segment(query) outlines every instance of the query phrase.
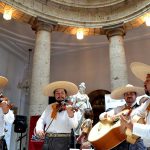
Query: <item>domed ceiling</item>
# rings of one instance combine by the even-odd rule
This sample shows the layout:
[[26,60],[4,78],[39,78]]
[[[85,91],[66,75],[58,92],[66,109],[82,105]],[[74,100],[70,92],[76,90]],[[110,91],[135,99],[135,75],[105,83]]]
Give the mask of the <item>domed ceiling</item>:
[[64,32],[68,32],[75,35],[76,28],[84,28],[85,32],[89,35],[103,34],[103,30],[107,28],[111,28],[119,26],[124,26],[127,30],[141,25],[144,21],[144,14],[147,14],[150,10],[150,0],[94,0],[2,0],[0,6],[1,14],[6,7],[10,7],[14,9],[13,16],[16,19],[21,20],[30,24],[34,21],[35,18],[38,18],[47,22],[51,22],[55,24],[55,30]]

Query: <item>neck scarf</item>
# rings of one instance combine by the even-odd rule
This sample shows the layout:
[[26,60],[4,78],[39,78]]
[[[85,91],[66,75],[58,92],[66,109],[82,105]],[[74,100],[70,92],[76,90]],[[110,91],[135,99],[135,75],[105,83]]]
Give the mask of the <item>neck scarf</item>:
[[55,103],[53,104],[52,105],[52,110],[51,117],[52,119],[56,119],[57,117],[57,112],[59,111],[60,105],[59,103]]

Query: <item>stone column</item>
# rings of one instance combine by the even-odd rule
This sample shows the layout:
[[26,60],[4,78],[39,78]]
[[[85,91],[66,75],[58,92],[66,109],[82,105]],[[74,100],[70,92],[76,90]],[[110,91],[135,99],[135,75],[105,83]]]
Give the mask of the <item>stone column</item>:
[[110,66],[111,84],[111,90],[112,90],[121,86],[128,84],[128,78],[126,62],[125,52],[124,47],[124,43],[123,38],[125,34],[125,30],[121,27],[118,28],[106,30],[106,33],[109,40],[109,48]]
[[49,83],[50,77],[50,61],[51,43],[51,33],[53,26],[47,23],[45,23],[41,21],[36,21],[32,27],[32,29],[36,31],[36,36],[35,47],[33,57],[32,76],[31,84],[30,99],[30,107],[29,114],[30,116],[35,115],[41,115],[41,114],[44,110],[48,104],[48,97],[44,96],[43,93],[43,86],[47,85]]

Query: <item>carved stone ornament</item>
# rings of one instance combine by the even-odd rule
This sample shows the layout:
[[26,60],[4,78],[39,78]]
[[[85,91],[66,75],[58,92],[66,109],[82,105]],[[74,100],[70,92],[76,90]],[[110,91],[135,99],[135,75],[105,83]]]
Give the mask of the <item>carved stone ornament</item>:
[[122,23],[126,29],[131,29],[140,25],[144,23],[144,15],[150,11],[150,0],[94,0],[1,0],[0,7],[2,8],[7,7],[4,5],[10,5],[15,9],[13,18],[21,20],[28,23],[32,23],[35,18],[39,17],[47,20],[56,22],[57,24],[55,30],[60,31],[72,33],[74,28],[69,27],[81,27],[90,30],[86,31],[90,35],[103,34],[103,28],[113,26]]

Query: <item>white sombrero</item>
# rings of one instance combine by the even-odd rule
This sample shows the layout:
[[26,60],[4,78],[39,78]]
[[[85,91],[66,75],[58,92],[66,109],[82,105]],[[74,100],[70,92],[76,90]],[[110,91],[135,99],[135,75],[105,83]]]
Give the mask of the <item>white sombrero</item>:
[[150,66],[143,63],[137,62],[133,62],[133,64],[132,62],[130,66],[131,70],[135,76],[143,81],[147,80],[146,79],[147,74],[150,74]]
[[46,96],[54,96],[54,91],[57,89],[61,88],[66,90],[67,91],[67,95],[70,96],[76,94],[77,94],[78,90],[78,88],[74,83],[66,81],[55,81],[57,82],[53,82],[44,87],[43,94]]
[[6,77],[0,76],[0,88],[2,88],[6,86],[8,82],[8,79]]
[[111,92],[111,95],[110,95],[112,99],[123,99],[124,97],[124,93],[129,92],[136,92],[137,96],[139,96],[145,94],[144,88],[140,87],[136,87],[132,85],[128,84],[126,86],[120,87]]

